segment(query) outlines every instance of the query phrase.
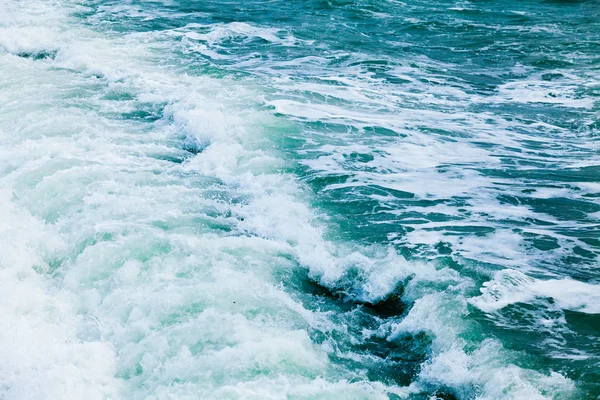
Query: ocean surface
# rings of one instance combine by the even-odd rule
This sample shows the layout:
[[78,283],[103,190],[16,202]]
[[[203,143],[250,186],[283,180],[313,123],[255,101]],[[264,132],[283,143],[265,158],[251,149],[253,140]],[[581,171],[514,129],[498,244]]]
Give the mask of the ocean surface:
[[600,393],[600,1],[517,0],[0,0],[0,400],[56,400],[339,399],[480,400],[599,399]]

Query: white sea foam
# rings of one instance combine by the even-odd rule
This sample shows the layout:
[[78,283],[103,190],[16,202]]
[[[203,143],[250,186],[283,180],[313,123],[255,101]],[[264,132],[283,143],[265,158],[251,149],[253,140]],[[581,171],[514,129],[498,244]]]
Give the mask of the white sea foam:
[[582,282],[571,279],[539,279],[531,278],[519,271],[509,269],[498,272],[492,281],[486,282],[481,289],[482,295],[471,300],[472,304],[487,312],[494,312],[514,303],[528,303],[538,300],[552,299],[557,307],[562,309],[594,314],[600,314],[600,285]]
[[259,38],[269,42],[282,44],[293,43],[294,38],[283,39],[279,36],[282,30],[274,28],[264,28],[253,26],[249,24],[240,22],[233,22],[225,24],[218,24],[207,26],[196,24],[191,24],[186,26],[186,30],[197,29],[204,30],[209,29],[208,33],[200,33],[193,31],[189,31],[184,34],[184,37],[189,39],[207,42],[210,45],[214,45],[219,42],[227,39],[239,37],[245,40],[255,38]]
[[10,200],[10,193],[5,189],[1,189],[0,197],[0,241],[2,248],[0,259],[0,316],[0,356],[3,361],[0,367],[0,397],[8,399],[53,399],[82,398],[99,399],[114,398],[118,395],[120,386],[113,376],[115,370],[113,350],[110,344],[97,341],[82,342],[76,335],[78,318],[72,307],[70,295],[54,291],[51,283],[42,276],[53,267],[47,263],[62,253],[66,245],[52,230],[30,215],[14,206]]

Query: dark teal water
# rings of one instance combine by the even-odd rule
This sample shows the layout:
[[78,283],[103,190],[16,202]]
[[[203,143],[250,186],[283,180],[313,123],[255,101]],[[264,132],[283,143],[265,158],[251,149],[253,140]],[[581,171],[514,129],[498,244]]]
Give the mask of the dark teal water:
[[0,334],[0,356],[8,362],[0,370],[0,398],[202,399],[600,399],[600,3],[593,1],[224,1],[0,1],[0,201],[0,242],[7,255],[0,260],[9,294],[0,303],[3,327],[17,327],[18,335]]

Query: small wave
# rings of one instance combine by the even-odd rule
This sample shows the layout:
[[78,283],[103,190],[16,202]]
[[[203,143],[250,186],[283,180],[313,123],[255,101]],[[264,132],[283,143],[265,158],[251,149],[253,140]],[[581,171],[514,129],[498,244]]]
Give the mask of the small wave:
[[517,270],[506,269],[498,272],[492,281],[486,282],[481,289],[482,295],[471,300],[471,303],[486,312],[494,312],[512,304],[521,303],[530,303],[538,300],[551,299],[556,306],[562,309],[592,314],[600,314],[600,285],[578,281],[571,279],[538,279],[532,278]]

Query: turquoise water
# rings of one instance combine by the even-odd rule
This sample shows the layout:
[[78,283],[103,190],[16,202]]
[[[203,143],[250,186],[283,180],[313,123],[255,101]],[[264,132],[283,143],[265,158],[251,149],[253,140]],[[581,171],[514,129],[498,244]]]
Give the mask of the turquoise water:
[[600,397],[600,3],[594,1],[243,0],[238,2],[173,0],[140,1],[0,0],[0,399],[424,399],[596,399]]

